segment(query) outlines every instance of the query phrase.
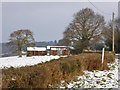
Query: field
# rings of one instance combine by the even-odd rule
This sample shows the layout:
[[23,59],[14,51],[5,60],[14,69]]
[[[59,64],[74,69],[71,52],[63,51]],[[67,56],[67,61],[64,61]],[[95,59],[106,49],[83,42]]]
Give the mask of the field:
[[101,71],[106,70],[110,70],[108,63],[112,63],[115,62],[114,55],[109,53],[105,53],[105,59],[103,64],[102,66],[101,59],[101,54],[97,53],[82,53],[84,54],[75,55],[67,57],[62,57],[58,59],[54,59],[48,62],[40,63],[33,66],[29,66],[18,68],[14,68],[12,67],[7,69],[3,69],[2,72],[2,87],[5,88],[11,87],[12,88],[59,88],[61,85],[61,81],[63,81],[66,83],[64,84],[69,84],[70,81],[76,79],[76,76],[80,76],[84,75],[86,70],[88,71],[101,70]]
[[0,69],[8,68],[12,67],[16,68],[20,67],[29,66],[36,65],[36,64],[45,62],[49,61],[53,59],[57,59],[61,57],[57,56],[37,56],[29,57],[23,56],[20,58],[17,56],[14,56],[10,57],[6,57],[0,58]]

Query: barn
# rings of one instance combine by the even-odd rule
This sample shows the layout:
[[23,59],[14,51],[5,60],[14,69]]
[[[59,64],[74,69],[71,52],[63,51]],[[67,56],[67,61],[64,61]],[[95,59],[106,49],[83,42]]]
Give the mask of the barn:
[[27,56],[37,56],[46,55],[47,54],[46,47],[27,47]]
[[70,48],[66,46],[47,46],[47,55],[69,55],[70,53]]
[[27,47],[27,56],[36,56],[49,55],[47,56],[52,55],[69,55],[70,53],[70,47],[66,46],[47,46],[45,47]]

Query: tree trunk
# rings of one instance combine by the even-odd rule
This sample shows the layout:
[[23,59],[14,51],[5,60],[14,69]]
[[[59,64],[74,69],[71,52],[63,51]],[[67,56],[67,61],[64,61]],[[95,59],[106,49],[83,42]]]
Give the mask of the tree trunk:
[[18,50],[19,54],[19,57],[22,57],[21,48],[20,46]]

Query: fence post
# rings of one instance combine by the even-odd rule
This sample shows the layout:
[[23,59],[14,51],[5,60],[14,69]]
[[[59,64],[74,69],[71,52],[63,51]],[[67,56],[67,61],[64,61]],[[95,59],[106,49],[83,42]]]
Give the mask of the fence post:
[[103,47],[102,54],[102,65],[104,61],[104,49]]

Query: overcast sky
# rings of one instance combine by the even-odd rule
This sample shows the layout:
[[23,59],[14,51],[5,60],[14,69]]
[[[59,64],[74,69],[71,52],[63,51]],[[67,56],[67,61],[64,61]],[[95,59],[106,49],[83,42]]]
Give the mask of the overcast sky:
[[[97,3],[94,2],[93,4],[102,11],[105,13],[103,13],[98,10],[92,5],[88,2],[81,2],[77,3],[69,2],[62,2],[64,3],[57,2],[59,3],[51,2],[34,2],[21,2],[17,3],[13,2],[4,2],[2,6],[2,42],[7,42],[9,38],[10,33],[11,33],[14,31],[21,29],[27,29],[31,30],[34,34],[34,37],[36,41],[52,41],[61,39],[63,36],[62,32],[63,33],[65,29],[68,25],[73,19],[73,15],[77,12],[83,8],[88,8],[86,7],[93,9],[95,12],[100,14],[104,16],[106,21],[107,22],[112,19],[112,14],[113,10],[115,13],[115,17],[119,16],[118,15],[118,3],[116,2],[101,2]],[[110,14],[111,14],[111,15],[107,15]],[[106,13],[108,14],[105,14]]]

